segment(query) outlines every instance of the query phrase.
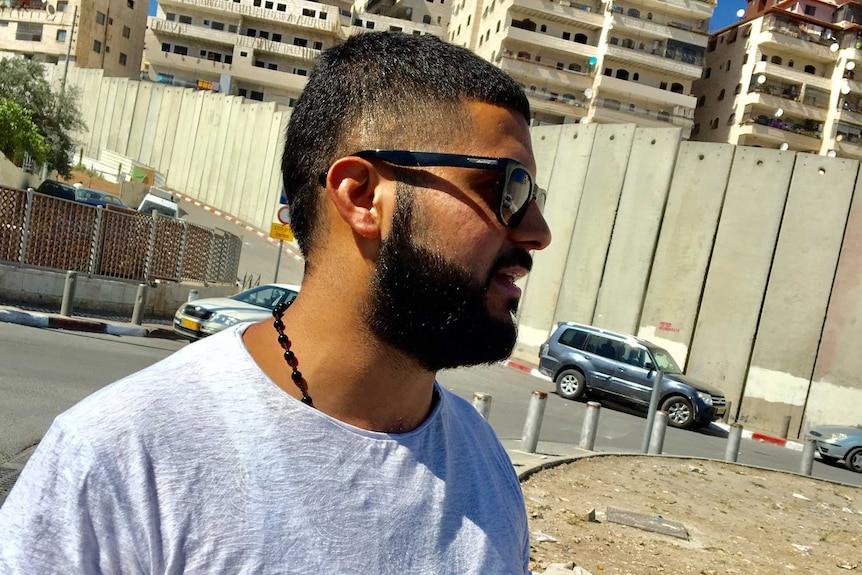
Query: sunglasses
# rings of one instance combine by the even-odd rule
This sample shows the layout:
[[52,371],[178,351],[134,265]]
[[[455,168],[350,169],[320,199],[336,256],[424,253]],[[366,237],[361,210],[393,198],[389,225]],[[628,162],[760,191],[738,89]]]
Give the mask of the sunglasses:
[[[497,205],[493,206],[500,223],[509,228],[517,227],[523,219],[531,202],[536,201],[540,211],[544,206],[545,192],[535,184],[532,177],[526,167],[516,160],[505,158],[496,158],[455,154],[396,150],[363,150],[350,155],[366,159],[376,158],[397,166],[408,167],[455,167],[499,171],[503,175],[496,184]],[[326,174],[320,176],[321,184],[325,186]]]

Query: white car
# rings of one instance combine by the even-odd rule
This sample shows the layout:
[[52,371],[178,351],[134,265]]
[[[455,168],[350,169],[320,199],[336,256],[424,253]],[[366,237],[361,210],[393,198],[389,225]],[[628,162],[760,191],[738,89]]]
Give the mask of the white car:
[[292,302],[300,291],[300,286],[289,284],[264,284],[229,297],[207,298],[191,301],[180,306],[174,317],[173,328],[175,333],[194,340],[210,335],[241,322],[259,321],[272,316],[272,311],[278,304]]

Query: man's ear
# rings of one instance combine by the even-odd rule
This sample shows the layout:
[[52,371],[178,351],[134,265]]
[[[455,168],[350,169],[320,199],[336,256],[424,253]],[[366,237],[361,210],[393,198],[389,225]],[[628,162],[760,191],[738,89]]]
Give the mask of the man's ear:
[[326,184],[326,192],[333,205],[343,220],[358,234],[366,238],[378,237],[380,233],[380,213],[373,203],[381,180],[373,164],[363,159],[355,157],[344,157],[333,163],[327,175]]

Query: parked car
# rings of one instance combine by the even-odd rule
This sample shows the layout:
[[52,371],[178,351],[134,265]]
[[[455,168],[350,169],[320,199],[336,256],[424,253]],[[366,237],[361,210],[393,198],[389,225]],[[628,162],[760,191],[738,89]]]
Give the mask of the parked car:
[[180,218],[179,208],[176,197],[170,192],[153,187],[151,187],[149,192],[145,195],[138,207],[138,211],[149,214],[155,211],[162,217]]
[[103,191],[81,187],[75,190],[75,195],[78,202],[90,205],[106,207],[109,206],[130,209],[120,198],[115,195]]
[[191,301],[180,306],[174,316],[173,331],[179,335],[193,339],[199,339],[241,322],[258,321],[271,317],[272,311],[278,304],[292,302],[300,291],[300,286],[287,284],[264,284],[229,297],[208,298]]
[[842,459],[846,468],[852,471],[862,473],[862,424],[853,426],[827,425],[815,427],[808,432],[809,436],[815,439],[817,449],[822,460],[828,463],[834,463]]
[[541,346],[539,357],[539,371],[555,380],[558,395],[568,399],[577,399],[588,393],[607,395],[643,406],[648,406],[658,369],[663,372],[658,409],[667,412],[670,426],[682,428],[705,426],[725,415],[726,401],[722,392],[684,375],[668,351],[640,338],[585,325],[561,322],[546,343]]
[[72,185],[53,180],[44,180],[35,191],[38,193],[63,199],[72,201],[76,201],[76,188]]

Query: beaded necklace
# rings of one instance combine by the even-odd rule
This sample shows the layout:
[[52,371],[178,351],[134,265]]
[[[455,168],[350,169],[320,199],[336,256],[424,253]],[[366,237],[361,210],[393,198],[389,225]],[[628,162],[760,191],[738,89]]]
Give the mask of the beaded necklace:
[[278,341],[284,351],[284,359],[292,371],[291,378],[302,394],[301,401],[310,407],[314,407],[312,399],[307,392],[307,383],[303,377],[301,372],[297,369],[298,361],[295,355],[291,350],[291,342],[286,334],[284,334],[284,328],[283,315],[290,306],[292,302],[278,304],[273,310],[274,327],[278,333]]

